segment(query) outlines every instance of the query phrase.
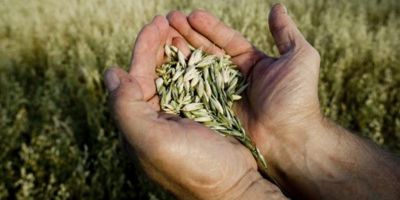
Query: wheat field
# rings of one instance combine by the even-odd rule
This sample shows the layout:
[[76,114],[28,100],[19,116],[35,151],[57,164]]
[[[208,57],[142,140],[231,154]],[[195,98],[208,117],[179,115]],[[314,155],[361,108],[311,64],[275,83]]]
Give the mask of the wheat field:
[[[0,199],[173,199],[173,197],[148,180],[140,169],[120,148],[117,130],[111,118],[107,105],[107,97],[102,80],[102,73],[108,66],[117,65],[127,68],[137,32],[157,14],[166,15],[170,10],[178,9],[187,13],[196,8],[209,10],[242,33],[259,48],[272,55],[278,55],[267,25],[268,12],[274,0],[234,0],[228,1],[190,0],[122,0],[118,1],[104,0],[74,0],[66,1],[44,0],[29,1],[17,0],[0,0]],[[296,1],[282,0],[307,39],[321,54],[321,66],[319,94],[323,111],[328,117],[356,133],[369,138],[382,147],[398,155],[400,151],[400,2],[396,0],[356,0],[352,1],[338,0],[304,0]]]

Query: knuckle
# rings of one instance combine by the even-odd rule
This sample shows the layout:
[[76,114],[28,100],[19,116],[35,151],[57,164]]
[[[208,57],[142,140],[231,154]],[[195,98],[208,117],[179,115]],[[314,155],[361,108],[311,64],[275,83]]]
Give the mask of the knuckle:
[[112,107],[115,112],[117,112],[124,109],[126,103],[129,99],[130,92],[128,86],[127,88],[125,84],[121,84],[119,88],[118,88],[110,94],[111,102]]
[[318,51],[313,47],[311,47],[309,51],[309,55],[313,58],[319,60],[320,60],[320,55]]
[[161,15],[157,15],[154,17],[154,21],[157,21],[162,20],[165,18]]
[[307,44],[303,46],[304,47],[300,49],[303,53],[303,55],[308,56],[306,57],[310,58],[314,60],[317,60],[319,63],[320,57],[320,55],[317,49],[316,49],[308,43]]
[[213,43],[210,43],[206,46],[205,46],[204,50],[207,52],[212,53],[216,53],[216,47]]
[[159,27],[163,28],[167,28],[168,26],[168,22],[164,16],[158,15],[156,17],[155,15],[153,22]]
[[111,94],[111,105],[113,110],[116,115],[118,115],[121,110],[123,110],[124,106],[124,100],[125,92],[121,90],[118,90]]
[[313,73],[318,74],[319,72],[320,55],[318,51],[315,48],[308,44],[306,48],[304,49],[304,53],[303,55],[308,59],[310,66],[309,64],[310,69]]
[[151,24],[148,24],[144,25],[144,26],[142,30],[143,33],[150,32],[154,30],[151,30],[155,28],[153,24],[149,23]]

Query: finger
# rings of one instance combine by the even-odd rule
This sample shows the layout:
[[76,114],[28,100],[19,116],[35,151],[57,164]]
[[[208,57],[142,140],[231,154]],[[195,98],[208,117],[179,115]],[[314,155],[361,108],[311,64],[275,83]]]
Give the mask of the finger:
[[138,101],[143,101],[143,94],[141,89],[139,85],[135,79],[127,74],[125,71],[120,68],[114,67],[111,68],[106,70],[104,74],[104,78],[106,87],[112,98],[115,98],[120,95],[122,95],[118,93],[123,93],[121,100],[128,100],[133,102]]
[[161,16],[156,16],[150,24],[144,26],[144,27],[140,32],[137,37],[133,51],[132,58],[130,74],[134,76],[149,77],[154,78],[155,74],[155,68],[158,64],[162,62],[162,50],[167,38],[169,27],[168,22],[165,17]]
[[269,15],[269,20],[268,18],[270,30],[275,41],[277,47],[281,55],[286,53],[291,50],[308,44],[304,37],[298,29],[293,21],[287,13],[287,11],[283,4],[279,4],[274,5]]
[[166,43],[167,44],[171,45],[172,43],[173,38],[178,37],[183,38],[181,39],[185,40],[181,34],[174,28],[170,26],[169,29],[169,30]]
[[171,11],[167,16],[167,18],[171,26],[175,28],[190,44],[196,48],[200,48],[209,53],[219,55],[223,55],[224,51],[215,45],[209,40],[200,33],[199,33],[192,28],[187,19],[186,15],[178,11]]
[[140,86],[142,89],[145,101],[153,97],[156,91],[154,81],[155,77],[156,79],[155,69],[157,65],[163,62],[163,47],[165,43],[169,28],[168,22],[165,17],[161,16],[156,16],[151,23],[145,26],[140,32],[136,40],[135,45],[132,56],[131,68],[129,73],[138,81]]
[[196,31],[204,36],[213,43],[222,49],[229,55],[234,57],[252,49],[254,49],[250,42],[243,37],[240,33],[233,29],[229,27],[222,22],[216,17],[210,13],[200,10],[195,10],[188,16],[188,20],[190,24]]
[[[167,38],[165,44],[168,45],[172,45],[172,42],[174,38],[180,38],[187,44],[186,40],[183,37],[180,33],[173,28],[174,27],[169,26],[169,29]],[[164,63],[169,61],[169,58],[166,56],[164,51],[162,51],[163,60],[163,64]]]
[[156,66],[157,66],[161,65],[164,61],[164,46],[168,38],[170,27],[168,23],[168,22],[164,16],[156,16],[153,21],[153,23],[157,26],[160,33],[160,44],[158,47],[156,62]]
[[176,47],[182,52],[185,57],[188,57],[190,53],[190,49],[188,45],[184,39],[179,37],[174,37],[172,40],[172,45]]
[[216,17],[209,13],[205,11],[198,10],[193,12],[189,15],[188,20],[191,26],[199,33],[205,36],[209,40],[214,43],[232,57],[232,61],[239,66],[240,71],[246,76],[250,70],[259,60],[264,59],[273,60],[267,56],[263,53],[258,50],[246,39],[237,31],[229,27],[222,22]]

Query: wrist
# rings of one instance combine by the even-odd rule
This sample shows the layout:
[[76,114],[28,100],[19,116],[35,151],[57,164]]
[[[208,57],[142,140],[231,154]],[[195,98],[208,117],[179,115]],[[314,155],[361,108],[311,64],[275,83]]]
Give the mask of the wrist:
[[277,127],[267,128],[263,127],[264,134],[258,134],[264,137],[259,141],[266,141],[263,146],[259,147],[263,153],[265,158],[268,163],[268,168],[272,169],[286,164],[291,164],[296,161],[302,157],[298,154],[303,154],[306,149],[314,148],[321,145],[321,141],[326,141],[333,142],[330,140],[324,140],[324,137],[327,137],[329,127],[327,126],[324,118],[320,116],[316,116],[311,119],[304,120],[300,123],[294,123]]
[[343,137],[349,139],[346,135],[350,135],[346,131],[324,118],[320,118],[320,120],[315,120],[314,123],[309,123],[289,129],[286,129],[285,132],[278,132],[279,136],[274,136],[271,142],[275,142],[274,143],[265,158],[269,161],[269,175],[275,180],[293,196],[309,198],[312,193],[312,197],[318,197],[318,186],[315,181],[320,180],[328,181],[347,179],[351,174],[346,165],[345,160],[352,156],[345,152],[351,152],[347,147],[339,144],[347,141],[343,141]]

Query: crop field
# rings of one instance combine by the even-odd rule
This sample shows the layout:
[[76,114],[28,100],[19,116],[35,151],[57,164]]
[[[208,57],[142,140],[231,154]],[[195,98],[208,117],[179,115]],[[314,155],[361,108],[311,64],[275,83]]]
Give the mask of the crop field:
[[[0,0],[0,199],[174,199],[170,195],[147,179],[136,163],[123,152],[119,144],[118,131],[111,117],[107,104],[107,95],[102,80],[102,72],[111,65],[118,65],[127,69],[133,44],[138,31],[157,14],[165,15],[171,10],[178,9],[188,13],[197,7],[208,10],[245,35],[253,44],[271,55],[279,56],[267,26],[268,11],[275,1],[269,0],[193,0],[122,0],[118,1],[104,0],[73,0],[67,1],[45,0]],[[387,150],[400,156],[400,0],[302,0],[296,1],[282,0],[307,39],[321,54],[321,63],[319,93],[322,108],[325,115],[355,133],[370,139]]]

